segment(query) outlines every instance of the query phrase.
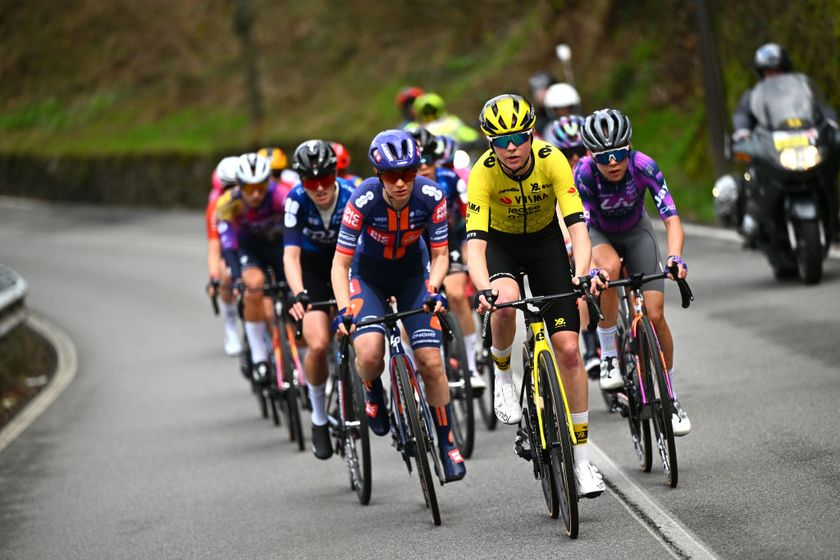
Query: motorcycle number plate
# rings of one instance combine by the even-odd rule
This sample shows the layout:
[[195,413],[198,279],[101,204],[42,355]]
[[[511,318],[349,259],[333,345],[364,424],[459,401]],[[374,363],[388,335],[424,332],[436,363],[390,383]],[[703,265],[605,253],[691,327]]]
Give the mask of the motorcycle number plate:
[[815,128],[810,130],[790,131],[773,131],[773,139],[775,148],[779,151],[789,148],[805,147],[814,144],[817,136]]

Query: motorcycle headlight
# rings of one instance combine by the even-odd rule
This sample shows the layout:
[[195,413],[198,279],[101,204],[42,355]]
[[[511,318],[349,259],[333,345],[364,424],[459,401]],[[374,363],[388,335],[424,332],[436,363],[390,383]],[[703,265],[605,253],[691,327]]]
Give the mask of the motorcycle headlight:
[[800,158],[800,162],[803,169],[806,170],[816,166],[821,162],[821,156],[819,150],[816,146],[808,146],[801,149]]
[[797,156],[797,150],[794,148],[786,148],[781,151],[779,157],[781,165],[785,168],[791,170],[795,170],[799,169],[798,157]]

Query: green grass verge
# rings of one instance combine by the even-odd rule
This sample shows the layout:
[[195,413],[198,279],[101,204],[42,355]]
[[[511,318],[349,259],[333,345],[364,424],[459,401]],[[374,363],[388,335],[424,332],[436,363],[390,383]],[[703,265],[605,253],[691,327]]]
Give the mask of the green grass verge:
[[54,373],[57,363],[54,350],[45,339],[24,325],[15,328],[0,340],[0,428],[8,423],[16,413],[20,411],[30,399],[34,397]]

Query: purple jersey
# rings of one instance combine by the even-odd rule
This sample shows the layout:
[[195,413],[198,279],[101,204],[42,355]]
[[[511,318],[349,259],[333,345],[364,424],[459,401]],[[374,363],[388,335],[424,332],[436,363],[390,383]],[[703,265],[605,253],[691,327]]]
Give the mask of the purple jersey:
[[645,190],[649,188],[662,220],[678,215],[677,211],[664,177],[653,159],[639,151],[631,150],[628,159],[629,163],[626,174],[618,183],[609,182],[598,170],[594,161],[589,157],[582,158],[575,169],[574,176],[584,207],[587,223],[600,231],[607,233],[623,233],[632,229],[639,221],[645,212],[644,203]]
[[238,239],[247,236],[259,238],[271,241],[279,241],[282,251],[282,240],[285,214],[284,207],[288,190],[281,185],[271,184],[268,188],[262,202],[258,207],[252,208],[246,204],[239,189],[229,189],[217,200],[216,209],[218,221],[218,229],[223,249],[237,249],[239,245]]
[[394,210],[383,198],[384,188],[378,178],[374,177],[365,180],[356,188],[345,207],[337,245],[337,252],[350,255],[358,254],[369,257],[394,261],[405,259],[423,258],[423,249],[421,239],[424,229],[428,227],[431,247],[446,247],[448,243],[447,231],[448,227],[446,199],[440,187],[433,181],[417,176],[408,203],[400,210]]

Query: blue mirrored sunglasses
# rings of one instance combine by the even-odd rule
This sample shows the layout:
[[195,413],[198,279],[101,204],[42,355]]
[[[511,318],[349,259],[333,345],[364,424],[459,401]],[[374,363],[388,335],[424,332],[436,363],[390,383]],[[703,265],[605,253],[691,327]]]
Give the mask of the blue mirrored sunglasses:
[[593,153],[593,157],[598,164],[607,165],[611,164],[611,160],[615,160],[615,162],[620,163],[628,157],[630,148],[626,146],[618,149],[603,152]]
[[523,145],[530,137],[533,131],[527,131],[525,132],[515,133],[496,137],[491,139],[491,142],[494,147],[505,148],[512,142],[517,147]]

